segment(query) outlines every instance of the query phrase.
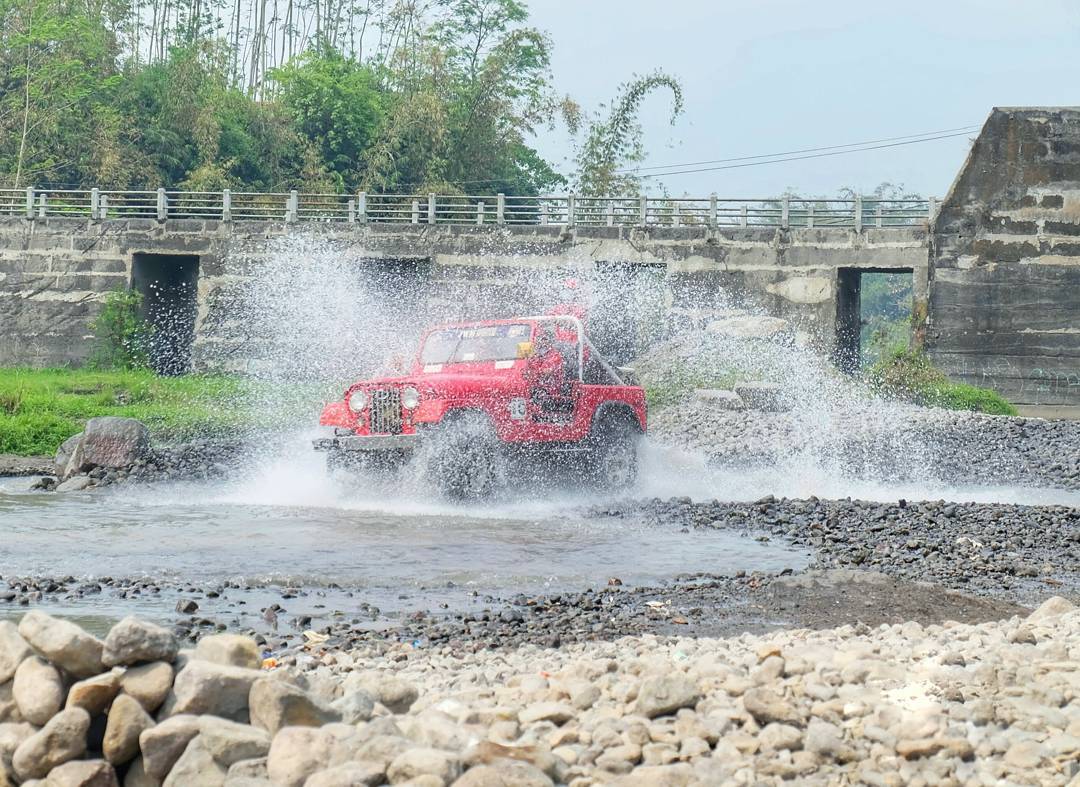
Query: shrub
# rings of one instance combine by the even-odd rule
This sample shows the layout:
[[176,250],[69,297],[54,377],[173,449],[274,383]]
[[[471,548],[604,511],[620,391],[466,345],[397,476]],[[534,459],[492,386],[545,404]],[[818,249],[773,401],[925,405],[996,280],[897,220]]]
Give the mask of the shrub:
[[879,392],[887,396],[922,405],[954,410],[965,410],[1000,415],[1017,415],[1016,408],[996,392],[970,385],[951,381],[942,371],[935,367],[924,351],[897,347],[872,366],[868,374],[868,382]]
[[113,292],[107,298],[101,312],[91,325],[95,338],[95,348],[90,360],[90,365],[95,368],[125,370],[149,368],[149,355],[152,326],[142,318],[142,295],[136,291],[123,289]]

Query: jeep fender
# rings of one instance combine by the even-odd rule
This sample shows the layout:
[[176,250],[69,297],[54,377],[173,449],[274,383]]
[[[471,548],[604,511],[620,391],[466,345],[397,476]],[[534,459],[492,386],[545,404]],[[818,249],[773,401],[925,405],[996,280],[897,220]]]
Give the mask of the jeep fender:
[[639,432],[644,433],[645,429],[635,412],[632,406],[627,403],[619,401],[605,401],[598,404],[593,413],[589,426],[590,432],[595,424],[609,418],[624,421],[635,426]]

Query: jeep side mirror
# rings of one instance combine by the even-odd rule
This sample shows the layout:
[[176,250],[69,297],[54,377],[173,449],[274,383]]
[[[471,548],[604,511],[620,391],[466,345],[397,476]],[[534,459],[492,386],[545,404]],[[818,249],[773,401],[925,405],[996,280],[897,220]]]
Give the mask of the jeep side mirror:
[[517,343],[517,359],[524,359],[534,356],[534,344],[530,341],[525,341]]

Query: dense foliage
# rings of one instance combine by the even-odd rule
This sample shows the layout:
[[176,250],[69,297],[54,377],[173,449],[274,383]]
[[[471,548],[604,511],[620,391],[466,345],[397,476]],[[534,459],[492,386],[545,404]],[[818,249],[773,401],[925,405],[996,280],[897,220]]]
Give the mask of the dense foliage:
[[922,405],[954,410],[965,410],[1000,415],[1017,415],[1015,407],[994,391],[951,381],[941,370],[937,369],[923,351],[907,349],[906,344],[895,348],[881,359],[869,370],[868,379],[872,386],[884,395]]
[[[355,191],[423,193],[430,190],[484,193],[532,194],[574,183],[589,193],[609,189],[633,190],[635,182],[617,171],[641,157],[641,133],[635,116],[643,95],[664,86],[675,95],[674,116],[681,110],[681,92],[675,79],[659,73],[626,83],[609,117],[583,120],[580,107],[551,89],[549,38],[529,24],[527,8],[520,0],[197,0],[0,0],[0,187],[152,189]],[[534,132],[561,119],[582,135],[576,173],[560,174],[530,145]]]

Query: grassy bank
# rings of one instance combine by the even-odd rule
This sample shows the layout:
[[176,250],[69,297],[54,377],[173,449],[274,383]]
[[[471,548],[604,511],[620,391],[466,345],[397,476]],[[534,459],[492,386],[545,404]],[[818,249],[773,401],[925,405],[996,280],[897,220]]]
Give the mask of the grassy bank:
[[940,370],[935,367],[925,353],[904,348],[895,348],[871,368],[867,376],[870,384],[881,393],[887,396],[922,405],[954,410],[964,410],[999,415],[1017,415],[1017,409],[1000,395],[991,390],[952,381]]
[[19,368],[0,369],[0,452],[22,455],[52,454],[66,438],[81,431],[86,420],[98,416],[124,416],[138,419],[147,425],[157,440],[184,440],[195,436],[225,435],[251,423],[251,411],[246,405],[252,393],[248,382],[235,378],[216,376],[159,377],[148,371],[90,371],[66,369],[35,370]]

